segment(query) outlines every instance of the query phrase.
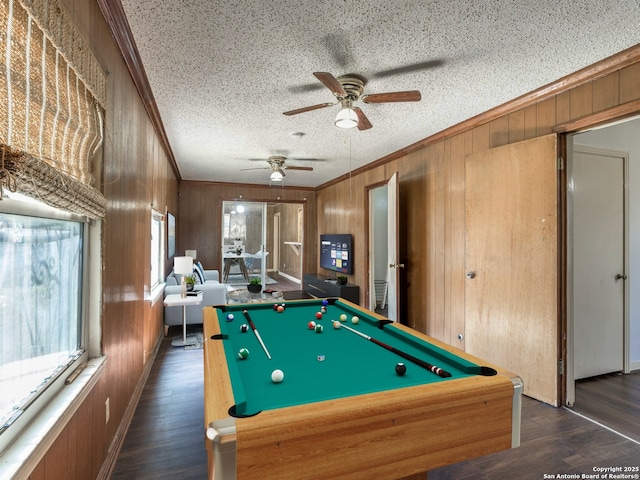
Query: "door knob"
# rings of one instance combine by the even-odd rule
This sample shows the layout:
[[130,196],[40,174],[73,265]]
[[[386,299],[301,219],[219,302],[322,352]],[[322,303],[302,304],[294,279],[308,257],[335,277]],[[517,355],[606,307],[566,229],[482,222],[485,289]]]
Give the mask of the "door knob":
[[625,280],[627,279],[627,275],[625,274],[617,274],[615,277],[616,280],[621,280],[619,279]]
[[401,263],[402,264],[398,264],[390,263],[389,266],[391,268],[405,268],[405,265]]
[[473,271],[471,271],[466,274],[467,278],[472,279],[476,277],[476,273]]

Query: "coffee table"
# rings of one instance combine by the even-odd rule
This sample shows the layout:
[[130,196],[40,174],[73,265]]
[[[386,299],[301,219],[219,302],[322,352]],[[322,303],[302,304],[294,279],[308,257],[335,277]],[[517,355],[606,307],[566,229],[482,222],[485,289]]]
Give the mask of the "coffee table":
[[254,294],[250,292],[245,288],[240,288],[238,289],[227,291],[227,301],[229,304],[242,303],[258,303],[281,302],[283,299],[283,295],[281,291],[266,292],[262,292]]

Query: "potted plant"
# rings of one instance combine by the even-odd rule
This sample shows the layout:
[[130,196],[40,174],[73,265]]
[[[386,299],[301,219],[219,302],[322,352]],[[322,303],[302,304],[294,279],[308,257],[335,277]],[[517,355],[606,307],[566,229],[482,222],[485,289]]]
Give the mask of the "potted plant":
[[260,278],[256,277],[252,277],[247,287],[250,293],[260,293],[262,289],[261,281]]
[[189,275],[185,276],[185,281],[187,289],[187,291],[191,291],[194,289],[195,281],[195,277],[192,275]]
[[348,280],[347,276],[342,275],[338,275],[337,278],[338,284],[342,285],[346,285]]

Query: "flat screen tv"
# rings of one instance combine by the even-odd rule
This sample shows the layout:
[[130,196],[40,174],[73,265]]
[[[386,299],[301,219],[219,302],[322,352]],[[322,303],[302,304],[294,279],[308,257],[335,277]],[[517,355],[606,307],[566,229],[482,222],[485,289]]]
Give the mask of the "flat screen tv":
[[353,274],[353,246],[351,234],[322,234],[320,237],[320,267],[326,269],[343,274]]

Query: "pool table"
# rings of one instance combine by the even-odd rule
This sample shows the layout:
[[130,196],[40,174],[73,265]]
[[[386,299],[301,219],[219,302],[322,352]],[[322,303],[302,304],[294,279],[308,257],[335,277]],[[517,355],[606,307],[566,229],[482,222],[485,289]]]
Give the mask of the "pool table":
[[[400,324],[395,323],[343,299],[312,299],[286,302],[284,311],[278,312],[272,303],[238,304],[204,308],[204,370],[206,442],[209,460],[209,477],[218,480],[302,480],[309,479],[335,480],[425,478],[428,470],[518,446],[520,437],[520,415],[522,383],[519,377]],[[272,372],[278,368],[285,374],[282,382],[272,382]],[[401,376],[395,371],[398,363],[405,364],[406,372]],[[245,347],[250,353],[246,359],[240,358],[239,351]],[[310,327],[309,321],[323,326],[322,331]],[[317,317],[324,305],[326,312]]]

